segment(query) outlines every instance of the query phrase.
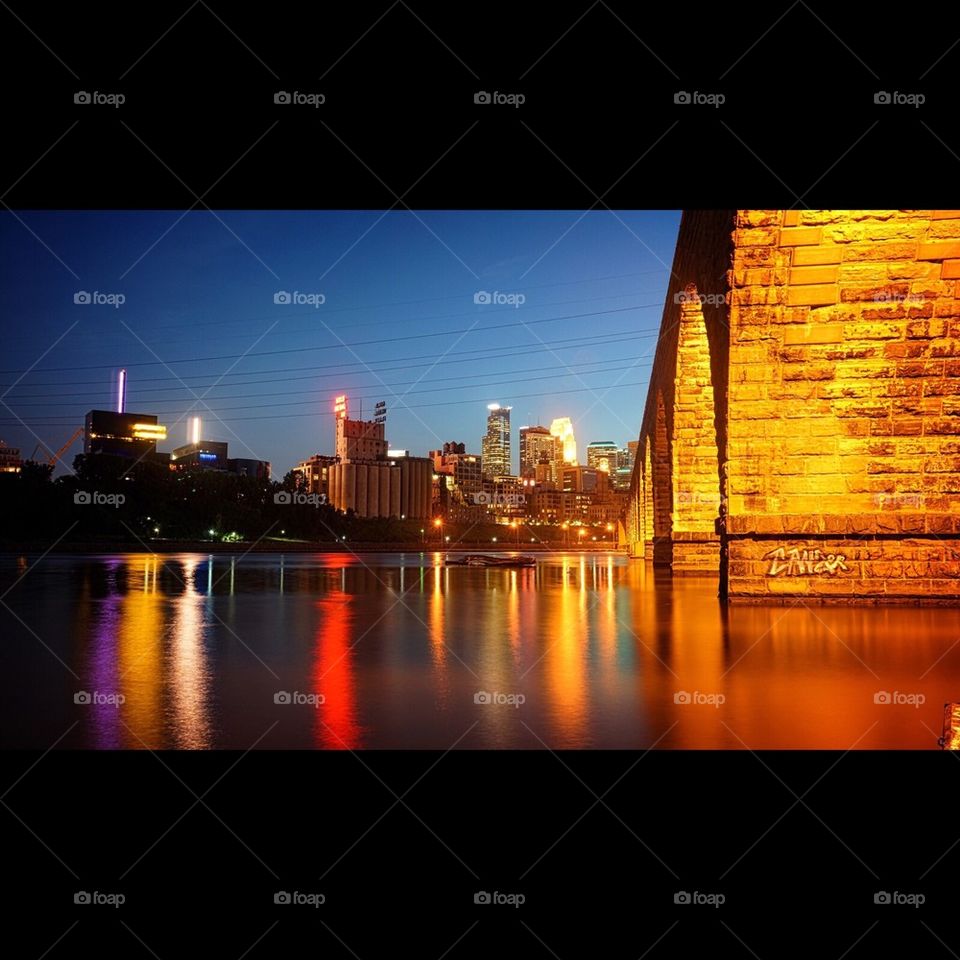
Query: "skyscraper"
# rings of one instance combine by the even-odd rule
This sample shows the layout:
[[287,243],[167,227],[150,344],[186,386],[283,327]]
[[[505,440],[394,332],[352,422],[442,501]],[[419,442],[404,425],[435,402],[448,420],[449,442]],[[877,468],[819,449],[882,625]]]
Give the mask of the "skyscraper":
[[620,449],[614,441],[594,441],[587,446],[587,465],[603,470],[612,476],[619,466]]
[[568,465],[577,465],[577,450],[572,423],[569,417],[553,419],[550,429],[551,434],[559,439],[562,445],[562,454],[563,462]]
[[558,441],[545,426],[523,426],[519,431],[520,457],[520,477],[531,478],[536,477],[536,465],[544,461],[549,461],[552,465],[558,458]]
[[481,445],[481,455],[483,475],[488,478],[511,475],[510,407],[493,403],[488,405],[487,429]]

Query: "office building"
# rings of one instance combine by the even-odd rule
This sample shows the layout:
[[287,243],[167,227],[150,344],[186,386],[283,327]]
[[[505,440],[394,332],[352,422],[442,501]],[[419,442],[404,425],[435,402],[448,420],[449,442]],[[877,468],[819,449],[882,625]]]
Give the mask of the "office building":
[[502,406],[496,402],[488,405],[487,429],[481,445],[482,469],[485,477],[506,476],[511,475],[511,468],[510,406]]
[[586,493],[593,493],[608,489],[605,473],[593,467],[583,466],[565,466],[562,471],[560,488],[565,492]]
[[329,497],[330,492],[329,483],[329,469],[338,462],[335,456],[317,454],[297,464],[292,471],[297,478],[298,485],[304,493],[321,494]]
[[577,466],[577,449],[572,422],[569,417],[554,419],[551,424],[550,431],[560,442],[562,449],[562,462],[567,465]]
[[612,476],[618,468],[621,454],[621,449],[612,441],[593,441],[587,447],[587,465],[603,471]]
[[84,431],[84,455],[103,454],[135,459],[144,458],[156,454],[157,441],[166,439],[166,427],[159,424],[157,415],[98,410],[92,410],[86,413]]
[[520,477],[535,477],[537,465],[545,462],[552,464],[558,460],[558,453],[560,445],[549,429],[542,425],[521,427],[519,433]]

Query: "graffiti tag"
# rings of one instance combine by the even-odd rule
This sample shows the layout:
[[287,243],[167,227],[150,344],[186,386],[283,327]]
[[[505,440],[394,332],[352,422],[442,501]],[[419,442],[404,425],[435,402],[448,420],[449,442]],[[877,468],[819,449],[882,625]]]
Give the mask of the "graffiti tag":
[[849,571],[845,563],[845,556],[841,554],[822,554],[820,550],[795,547],[790,549],[780,546],[767,553],[764,558],[772,560],[767,576],[801,576],[827,574],[835,576],[839,570]]

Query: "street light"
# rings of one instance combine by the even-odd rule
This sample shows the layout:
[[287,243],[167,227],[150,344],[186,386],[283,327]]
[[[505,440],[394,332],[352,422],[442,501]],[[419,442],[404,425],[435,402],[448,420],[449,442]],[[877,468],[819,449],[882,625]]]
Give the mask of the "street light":
[[569,524],[565,522],[562,526],[564,533],[564,543],[566,547],[568,544],[568,536]]
[[434,525],[437,529],[438,533],[438,545],[442,539],[442,518],[438,517],[434,519]]
[[586,536],[587,531],[582,527],[581,526],[578,530],[578,536],[582,542],[582,538]]
[[421,539],[421,543],[424,543],[424,528],[420,528]]
[[511,521],[510,525],[512,529],[516,530],[516,543],[519,547],[519,524],[515,521]]

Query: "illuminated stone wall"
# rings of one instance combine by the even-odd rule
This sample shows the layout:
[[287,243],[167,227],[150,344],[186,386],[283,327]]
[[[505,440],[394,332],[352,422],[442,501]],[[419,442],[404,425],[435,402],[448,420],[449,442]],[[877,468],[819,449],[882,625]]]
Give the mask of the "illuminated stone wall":
[[801,595],[848,599],[957,598],[960,581],[960,299],[960,211],[884,211],[738,211],[731,285],[727,471],[729,590],[732,600]]
[[[717,573],[720,549],[717,525],[720,496],[720,470],[726,443],[725,397],[729,347],[727,294],[736,211],[687,211],[683,213],[654,360],[639,439],[644,455],[635,459],[633,483],[638,493],[629,498],[628,522],[622,529],[631,553],[672,568],[675,573]],[[643,550],[629,540],[631,530],[643,531]],[[631,510],[641,515],[631,518]]]
[[631,505],[651,507],[623,526],[624,535],[651,538],[653,560],[678,572],[720,572],[722,588],[735,603],[800,598],[839,602],[959,601],[960,586],[960,211],[740,211],[684,212],[640,434],[650,458],[637,459]]

